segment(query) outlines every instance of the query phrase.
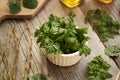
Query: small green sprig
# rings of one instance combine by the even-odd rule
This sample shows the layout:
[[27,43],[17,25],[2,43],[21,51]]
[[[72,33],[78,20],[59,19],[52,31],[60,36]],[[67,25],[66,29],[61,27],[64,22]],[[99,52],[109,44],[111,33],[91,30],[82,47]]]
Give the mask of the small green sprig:
[[104,60],[100,55],[98,56],[96,56],[92,61],[88,63],[89,72],[89,76],[87,80],[106,80],[107,78],[111,78],[112,76],[107,70],[109,67],[110,69],[110,64],[109,64],[105,61]]
[[36,74],[32,76],[29,76],[27,80],[47,80],[46,76],[42,74],[38,73],[40,74]]
[[35,9],[37,6],[38,5],[38,1],[36,0],[23,0],[23,6],[30,9]]
[[86,43],[89,39],[89,37],[84,34],[87,34],[87,28],[81,28],[83,29],[77,28],[75,28],[76,26],[73,19],[74,15],[75,14],[70,13],[69,14],[63,17],[59,17],[51,15],[50,14],[49,20],[40,27],[38,28],[40,29],[36,29],[35,33],[35,37],[37,37],[37,43],[39,43],[41,47],[45,49],[47,53],[54,53],[55,55],[62,54],[68,54],[73,53],[77,51],[81,52],[80,53],[80,55],[85,54],[85,56],[89,55],[91,50],[86,44]]
[[106,48],[105,48],[104,52],[105,50],[106,55],[110,56],[111,57],[118,57],[120,55],[117,53],[120,53],[120,47],[119,47],[115,45],[116,46],[109,46]]
[[84,46],[79,49],[80,55],[85,54],[83,55],[88,56],[90,54],[91,50],[88,46]]
[[15,14],[21,11],[21,7],[19,1],[17,0],[10,0],[9,3],[9,9],[12,14]]
[[95,19],[91,21],[92,23],[93,28],[95,29],[98,34],[98,36],[99,36],[101,41],[103,42],[108,41],[109,38],[114,38],[113,35],[119,34],[120,24],[119,22],[112,19],[112,17],[110,17],[108,13],[106,11],[98,9],[94,10],[89,10],[86,15],[85,19],[85,23],[86,23],[92,19]]

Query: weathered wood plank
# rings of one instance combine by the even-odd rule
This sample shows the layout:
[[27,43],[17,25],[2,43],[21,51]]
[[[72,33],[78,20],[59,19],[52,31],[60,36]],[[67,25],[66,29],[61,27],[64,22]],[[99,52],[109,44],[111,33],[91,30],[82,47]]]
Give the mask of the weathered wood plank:
[[[19,57],[22,58],[18,61],[19,63],[18,69],[17,71],[21,74],[18,74],[19,78],[18,76],[16,80],[22,80],[22,77],[24,73],[24,68],[27,57],[29,60],[30,51],[29,53],[30,38],[30,33],[26,30],[27,26],[30,30],[32,29],[33,30],[32,28],[30,29],[31,26],[28,27],[28,25],[26,25],[25,20],[24,23],[17,24],[16,21],[12,20],[11,21],[7,21],[7,23],[5,20],[5,26],[3,23],[3,25],[1,24],[0,30],[2,34],[0,36],[1,39],[0,40],[1,41],[4,43],[6,42],[4,41],[8,39],[6,37],[8,32],[12,30],[13,27],[17,27],[15,28],[17,33],[15,34],[18,36],[20,36],[23,32],[24,31],[23,37],[21,38],[20,45],[20,50],[19,54],[20,52]],[[32,43],[34,43],[32,46],[32,53],[31,53],[33,57],[31,61],[32,66],[31,67],[29,75],[40,73],[42,73],[43,70],[42,70],[44,67],[44,73],[45,71],[47,75],[46,66],[45,68],[43,64],[42,66],[43,63],[46,64],[44,59],[42,58],[44,57],[40,55],[43,55],[39,53],[41,53],[39,48],[38,45],[35,44],[35,41],[33,42],[32,40]],[[15,47],[14,45],[13,47],[13,43],[10,47],[14,49]],[[11,36],[12,39],[13,38],[15,36]],[[32,33],[32,38],[34,37]],[[13,56],[13,52],[9,52],[12,53]],[[25,77],[26,78],[27,78],[26,74]],[[22,24],[22,28],[21,26]],[[43,59],[44,61],[42,61]]]
[[[2,34],[3,33],[4,35],[1,35],[1,37],[2,39],[0,39],[3,44],[5,44],[8,41],[8,38],[6,38],[7,36],[6,34],[10,33],[9,35],[10,35],[10,37],[13,35],[11,33],[13,32],[11,31],[11,26],[9,24],[1,25],[0,29]],[[6,45],[8,46],[8,49],[7,50],[8,50],[8,53],[4,53],[4,54],[8,54],[9,55],[8,62],[9,64],[8,64],[9,65],[8,68],[10,67],[11,61],[13,61],[14,57],[13,57],[13,54],[15,54],[15,49],[14,48],[16,47],[14,45],[16,44],[13,41],[14,38],[13,39],[12,38],[10,38],[10,43]],[[19,63],[19,66],[18,66],[19,69],[17,70],[17,72],[14,72],[16,75],[18,75],[16,79],[20,78],[21,72],[19,72],[21,70],[21,68],[19,68],[19,66],[21,66],[21,63],[19,61],[21,61],[21,57],[18,58],[18,63]],[[3,27],[4,29],[2,29]],[[19,53],[18,55],[20,55]],[[7,74],[8,77],[8,74]],[[6,22],[7,23],[7,22]],[[5,27],[6,27],[6,28]],[[5,31],[4,30],[5,30]],[[2,40],[3,39],[3,40]],[[3,46],[2,46],[3,47]],[[20,50],[21,51],[21,50]],[[0,51],[1,52],[1,51]],[[17,63],[16,63],[17,64]]]

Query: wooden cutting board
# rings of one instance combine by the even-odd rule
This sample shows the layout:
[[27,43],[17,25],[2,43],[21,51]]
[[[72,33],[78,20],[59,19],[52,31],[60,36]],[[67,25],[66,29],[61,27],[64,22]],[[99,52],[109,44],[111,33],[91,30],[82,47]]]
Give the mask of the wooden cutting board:
[[1,5],[0,6],[0,21],[1,21],[7,18],[30,18],[34,17],[45,4],[48,0],[38,0],[38,4],[37,8],[33,9],[28,9],[24,7],[23,6],[21,2],[21,11],[19,13],[15,14],[11,14],[9,11],[8,2],[10,0],[0,0]]

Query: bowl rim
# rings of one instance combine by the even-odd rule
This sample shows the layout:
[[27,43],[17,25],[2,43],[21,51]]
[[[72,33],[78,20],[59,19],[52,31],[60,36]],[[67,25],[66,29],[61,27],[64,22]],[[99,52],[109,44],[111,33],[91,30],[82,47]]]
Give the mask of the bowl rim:
[[59,56],[70,56],[79,55],[79,51],[74,52],[69,54],[62,54]]

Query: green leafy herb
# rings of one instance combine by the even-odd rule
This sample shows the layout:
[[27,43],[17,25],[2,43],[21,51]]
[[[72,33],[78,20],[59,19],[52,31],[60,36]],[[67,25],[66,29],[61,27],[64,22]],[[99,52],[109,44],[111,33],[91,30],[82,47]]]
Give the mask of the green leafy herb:
[[9,1],[13,4],[16,4],[18,2],[15,0],[11,0]]
[[91,50],[90,48],[85,45],[84,47],[83,45],[83,47],[79,49],[80,55],[84,54],[86,56],[90,54]]
[[9,3],[9,8],[11,13],[14,14],[15,14],[21,11],[21,9],[20,4],[18,0],[10,0]]
[[69,14],[63,17],[59,17],[51,15],[50,14],[49,20],[40,27],[38,28],[40,29],[36,29],[35,33],[35,37],[37,37],[37,43],[41,44],[40,45],[40,47],[45,48],[46,52],[49,53],[53,53],[57,55],[60,54],[68,54],[78,51],[80,52],[80,55],[85,54],[86,57],[89,53],[90,54],[91,49],[86,45],[86,43],[89,39],[89,37],[84,34],[87,34],[87,28],[81,28],[83,29],[77,28],[75,28],[74,20],[73,19],[74,15],[71,13],[69,13]]
[[112,76],[107,70],[109,67],[110,69],[110,64],[109,64],[105,61],[104,60],[101,56],[96,56],[92,61],[88,63],[89,72],[89,76],[87,80],[106,80],[107,78],[111,78]]
[[40,74],[36,74],[32,76],[30,76],[29,75],[28,80],[47,80],[45,76],[46,75]]
[[92,19],[95,19],[91,21],[95,21],[93,23],[93,28],[97,31],[100,38],[102,42],[108,41],[109,38],[113,38],[114,33],[115,34],[119,34],[120,24],[118,21],[114,21],[109,15],[106,11],[98,9],[94,10],[90,10],[88,11],[86,16],[85,19],[85,23],[86,23]]
[[105,50],[106,55],[110,56],[111,57],[116,57],[120,55],[117,53],[120,53],[120,47],[116,46],[108,46]]
[[23,0],[23,6],[30,9],[35,9],[37,6],[38,5],[38,1],[36,0]]

